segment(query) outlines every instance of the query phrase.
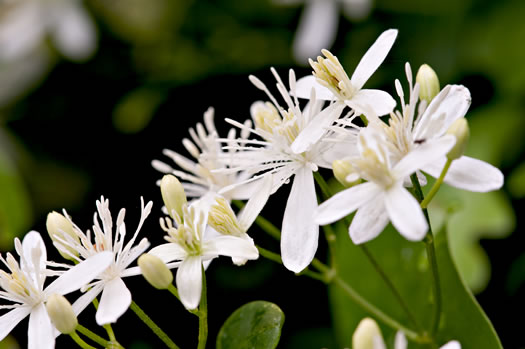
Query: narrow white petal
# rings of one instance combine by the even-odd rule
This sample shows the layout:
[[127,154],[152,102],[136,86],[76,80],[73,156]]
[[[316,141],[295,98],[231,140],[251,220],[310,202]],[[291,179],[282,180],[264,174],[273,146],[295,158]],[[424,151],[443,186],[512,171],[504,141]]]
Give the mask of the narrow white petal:
[[48,315],[44,303],[40,303],[31,310],[28,328],[28,349],[50,349],[54,348],[55,343],[54,328]]
[[372,116],[380,116],[388,114],[393,111],[394,107],[396,106],[396,102],[391,95],[384,91],[372,89],[364,89],[358,91],[351,99],[345,100],[345,104],[355,110],[357,114],[361,114],[368,115],[367,111],[370,110],[376,115]]
[[23,259],[21,265],[22,268],[30,274],[35,284],[43,284],[45,278],[45,274],[44,272],[46,268],[47,254],[46,247],[39,232],[31,231],[25,235],[22,242]]
[[413,241],[419,241],[424,237],[428,229],[428,225],[425,218],[422,210],[418,202],[405,188],[400,185],[394,185],[385,192],[385,206],[389,217],[393,225],[398,231],[402,235],[407,239]]
[[139,266],[134,266],[136,267],[131,267],[126,269],[120,273],[121,278],[122,277],[126,277],[140,275],[142,274],[141,270]]
[[407,339],[402,331],[398,331],[396,334],[395,338],[394,349],[406,349],[408,345]]
[[100,302],[96,315],[96,320],[98,325],[102,325],[116,322],[121,315],[124,314],[131,304],[131,293],[124,283],[121,278],[117,277],[105,283]]
[[364,55],[355,70],[351,78],[352,85],[357,89],[361,89],[362,87],[370,77],[374,73],[384,60],[389,52],[397,36],[398,31],[394,29],[389,29],[382,33]]
[[176,277],[176,283],[180,298],[185,308],[190,310],[195,309],[199,306],[201,297],[202,287],[202,261],[200,256],[190,256],[184,260],[178,269]]
[[271,173],[270,175],[264,176],[262,180],[257,182],[260,184],[258,189],[248,201],[246,205],[243,209],[239,215],[239,225],[243,228],[245,232],[249,229],[262,210],[266,204],[269,197],[271,193],[273,181]]
[[210,255],[214,256],[219,255],[252,260],[257,259],[259,255],[258,251],[253,242],[253,240],[234,236],[220,236],[205,242],[203,244],[204,255]]
[[328,200],[322,203],[315,212],[315,221],[322,226],[336,221],[346,216],[375,198],[382,190],[379,186],[372,182],[366,182],[342,191],[338,193]]
[[59,277],[48,286],[44,291],[47,296],[55,293],[63,295],[79,289],[101,274],[113,261],[113,254],[108,251],[104,251],[92,256],[73,267]]
[[153,255],[159,258],[165,262],[170,262],[176,260],[181,260],[185,258],[187,254],[183,248],[177,244],[173,243],[167,243],[155,247],[148,252],[148,253]]
[[334,103],[315,116],[299,134],[290,147],[294,153],[299,154],[309,150],[313,145],[317,143],[326,132],[327,128],[332,125],[335,120],[338,119],[345,105],[341,103]]
[[359,244],[367,242],[377,237],[384,229],[389,222],[389,218],[384,205],[383,195],[379,195],[373,200],[358,209],[349,228],[350,237],[355,244]]
[[78,298],[72,305],[74,313],[78,316],[93,300],[102,291],[104,283],[99,283],[94,286],[88,291]]
[[287,201],[282,224],[281,252],[283,263],[286,268],[297,273],[304,269],[312,260],[317,249],[318,243],[319,226],[314,221],[314,213],[317,207],[317,201],[312,170],[306,167],[302,167],[296,172],[290,194]]
[[334,94],[327,88],[318,83],[313,75],[309,75],[300,79],[296,83],[296,89],[295,91],[298,98],[310,99],[311,94],[311,90],[314,89],[317,100],[331,100],[334,98]]
[[398,179],[404,178],[421,169],[429,164],[437,162],[442,159],[455,144],[455,136],[447,135],[436,139],[431,139],[416,147],[407,154],[394,166],[393,171]]
[[31,310],[31,306],[22,306],[13,309],[6,313],[0,316],[0,342],[11,332],[13,328],[29,314]]
[[338,25],[339,13],[338,15],[337,1],[315,0],[306,2],[296,33],[293,44],[293,48],[295,59],[301,64],[307,64],[309,58],[313,58],[318,55],[322,48],[330,48],[335,38]]
[[442,349],[461,349],[461,346],[459,342],[457,341],[451,341],[439,348]]
[[[483,161],[465,156],[463,156],[453,161],[445,177],[444,182],[454,187],[475,192],[486,192],[499,189],[503,186],[504,178],[500,170],[490,164]],[[446,162],[446,157],[442,157],[434,162],[427,165],[421,169],[436,178],[438,178]]]

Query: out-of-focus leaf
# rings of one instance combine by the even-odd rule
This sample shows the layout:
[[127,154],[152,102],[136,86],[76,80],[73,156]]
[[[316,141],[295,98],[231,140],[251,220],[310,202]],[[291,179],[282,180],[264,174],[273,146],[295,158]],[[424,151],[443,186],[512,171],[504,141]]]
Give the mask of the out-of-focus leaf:
[[11,249],[14,237],[28,230],[32,223],[32,214],[30,202],[26,188],[14,166],[10,161],[7,154],[6,155],[0,147],[0,241],[0,250],[4,250]]
[[293,333],[286,342],[284,340],[280,343],[280,347],[284,348],[297,349],[297,348],[304,349],[334,348],[338,347],[335,342],[333,332],[331,328],[308,328]]
[[1,341],[0,342],[0,349],[20,349],[20,347],[18,343],[15,339],[14,337],[9,335],[6,338]]
[[281,331],[284,321],[284,314],[278,306],[272,303],[264,301],[256,301],[245,304],[238,309],[225,321],[217,337],[216,347],[219,349],[271,349],[276,348],[280,338]]
[[507,278],[506,284],[506,288],[509,294],[515,295],[519,288],[525,284],[525,253],[522,253],[512,264],[509,271]]
[[525,162],[522,162],[511,174],[507,181],[509,190],[512,195],[517,198],[521,198],[525,197]]
[[[437,337],[438,344],[442,345],[452,339],[459,340],[464,348],[501,348],[501,344],[489,321],[458,274],[448,251],[447,235],[444,231],[435,235],[437,261],[441,281],[443,300],[443,311]],[[428,330],[431,324],[433,309],[431,276],[423,242],[410,242],[401,237],[390,225],[379,237],[367,244],[367,246],[385,272],[396,286],[421,325]],[[340,223],[337,227],[336,258],[339,275],[368,300],[409,328],[413,326],[387,286],[379,276],[361,250],[349,240],[347,227]],[[351,343],[351,335],[362,318],[371,315],[362,310],[357,304],[350,300],[342,290],[333,284],[330,288],[330,294],[337,338],[339,342],[339,347],[349,347]],[[394,334],[393,330],[380,324],[387,340],[392,338]],[[413,344],[411,348],[423,347]]]
[[164,95],[159,91],[152,89],[144,88],[140,88],[131,92],[122,98],[116,106],[113,113],[113,121],[115,128],[124,133],[137,133],[146,127],[152,118],[159,105],[164,99]]

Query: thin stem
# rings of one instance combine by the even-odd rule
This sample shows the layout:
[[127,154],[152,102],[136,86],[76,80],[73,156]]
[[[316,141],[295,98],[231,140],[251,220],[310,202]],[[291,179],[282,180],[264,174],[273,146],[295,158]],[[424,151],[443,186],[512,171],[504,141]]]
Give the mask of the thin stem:
[[[436,255],[435,252],[434,240],[427,208],[423,208],[423,212],[428,224],[429,228],[424,240],[426,248],[427,256],[428,257],[432,276],[432,285],[435,302],[435,307],[432,325],[430,334],[432,338],[435,336],[438,328],[441,315],[442,299],[440,281]],[[416,175],[415,174],[410,177],[414,188],[414,192],[419,202],[424,201],[422,190]]]
[[168,286],[167,290],[173,295],[180,301],[180,297],[178,291],[175,286],[172,285],[174,284],[172,284]]
[[270,260],[280,264],[284,264],[282,262],[281,256],[278,254],[256,245],[256,247],[258,250],[260,255]]
[[447,158],[447,161],[439,177],[434,184],[431,189],[428,193],[426,197],[422,200],[420,205],[423,209],[427,209],[428,205],[438,191],[443,182],[453,160]]
[[76,329],[79,332],[93,341],[100,345],[104,347],[107,347],[108,343],[108,341],[103,338],[85,327],[79,324]]
[[[280,230],[278,228],[265,218],[259,215],[256,219],[255,222],[258,226],[275,239],[280,241],[281,234]],[[238,200],[233,200],[232,203],[240,209],[244,207],[245,205],[244,203]]]
[[207,302],[207,298],[206,279],[204,267],[201,267],[202,273],[202,288],[201,299],[198,313],[199,319],[199,330],[198,345],[197,349],[205,349],[207,340],[208,332],[208,326],[207,319],[208,315]]
[[80,338],[76,332],[74,331],[68,335],[70,335],[70,336],[78,345],[79,346],[84,349],[96,349],[96,348],[88,344]]
[[[109,342],[115,343],[119,343],[118,342],[116,339],[116,337],[110,323],[101,326],[106,330],[106,331],[109,337]],[[98,310],[99,303],[97,298],[94,298],[92,302],[96,310],[97,309]]]
[[132,300],[130,307],[133,312],[150,328],[157,337],[165,343],[168,348],[173,349],[180,349],[169,337],[142,309]]

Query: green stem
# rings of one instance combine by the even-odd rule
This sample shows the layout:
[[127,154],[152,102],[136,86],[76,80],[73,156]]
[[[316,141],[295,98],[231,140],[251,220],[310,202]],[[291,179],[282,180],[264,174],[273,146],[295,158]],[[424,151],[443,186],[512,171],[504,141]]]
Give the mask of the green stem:
[[103,338],[85,327],[79,324],[76,329],[79,332],[93,341],[100,345],[104,347],[107,347],[108,343],[108,341]]
[[[429,228],[424,240],[426,248],[427,256],[428,257],[432,276],[432,285],[435,302],[435,307],[432,325],[430,334],[433,339],[438,329],[442,309],[442,300],[440,280],[436,256],[435,251],[434,240],[427,208],[423,208],[423,212],[428,224]],[[414,188],[414,192],[418,201],[421,202],[424,200],[422,190],[416,175],[415,174],[410,177]]]
[[208,332],[208,324],[207,319],[208,315],[207,302],[207,298],[206,279],[204,267],[202,267],[202,288],[201,299],[198,312],[199,320],[199,330],[198,345],[197,349],[205,349],[207,340]]
[[[106,331],[109,337],[109,345],[119,345],[113,330],[110,323],[101,326],[106,330]],[[98,310],[99,303],[97,298],[94,298],[92,302],[96,310],[97,309]]]
[[280,264],[284,264],[282,262],[281,256],[278,254],[270,251],[259,246],[255,246],[258,250],[260,255],[270,260]]
[[168,291],[173,295],[180,301],[180,297],[178,291],[175,286],[174,287],[172,283],[171,285],[168,286]]
[[142,309],[132,300],[130,307],[133,312],[150,328],[157,337],[165,343],[168,348],[173,349],[180,349],[169,337]]
[[70,336],[78,345],[79,346],[84,349],[96,349],[95,347],[91,346],[81,339],[75,331],[74,331],[68,335],[70,335]]
[[439,177],[434,184],[431,189],[428,193],[426,197],[422,200],[420,205],[423,209],[427,209],[428,205],[438,191],[443,182],[453,160],[447,158],[447,161]]
[[[259,215],[256,219],[255,222],[258,226],[275,239],[280,241],[281,234],[280,230],[274,225],[269,221],[263,217]],[[238,200],[233,200],[232,203],[241,210],[245,205],[244,203]]]

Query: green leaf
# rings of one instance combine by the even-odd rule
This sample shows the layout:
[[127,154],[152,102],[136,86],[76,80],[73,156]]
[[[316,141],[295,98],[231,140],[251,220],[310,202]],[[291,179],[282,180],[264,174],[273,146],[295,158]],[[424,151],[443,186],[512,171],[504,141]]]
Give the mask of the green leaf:
[[511,194],[516,198],[521,198],[525,197],[525,162],[521,162],[516,169],[513,170],[508,181],[508,187]]
[[246,304],[237,309],[225,322],[219,332],[216,345],[217,349],[228,349],[232,348],[239,349],[247,349],[251,348],[258,349],[271,349],[276,348],[280,338],[281,331],[284,321],[284,314],[278,306],[272,303],[264,301],[255,301]]
[[[458,274],[449,253],[446,232],[441,232],[435,235],[437,260],[442,287],[443,311],[438,331],[437,344],[442,345],[451,340],[459,340],[464,348],[501,348],[500,342],[489,321]],[[422,327],[428,330],[431,325],[434,306],[430,271],[423,242],[409,242],[402,237],[390,226],[378,237],[366,245],[384,271],[389,276]],[[375,270],[359,246],[354,245],[349,239],[347,227],[339,223],[337,227],[336,260],[339,275],[368,300],[408,328],[414,329],[414,327],[390,290]],[[332,284],[330,291],[336,334],[340,347],[349,347],[351,343],[351,336],[360,320],[366,316],[373,316],[364,311],[336,286]],[[394,330],[379,323],[388,343],[392,341],[395,334]],[[412,343],[409,348],[418,348],[423,346]]]

